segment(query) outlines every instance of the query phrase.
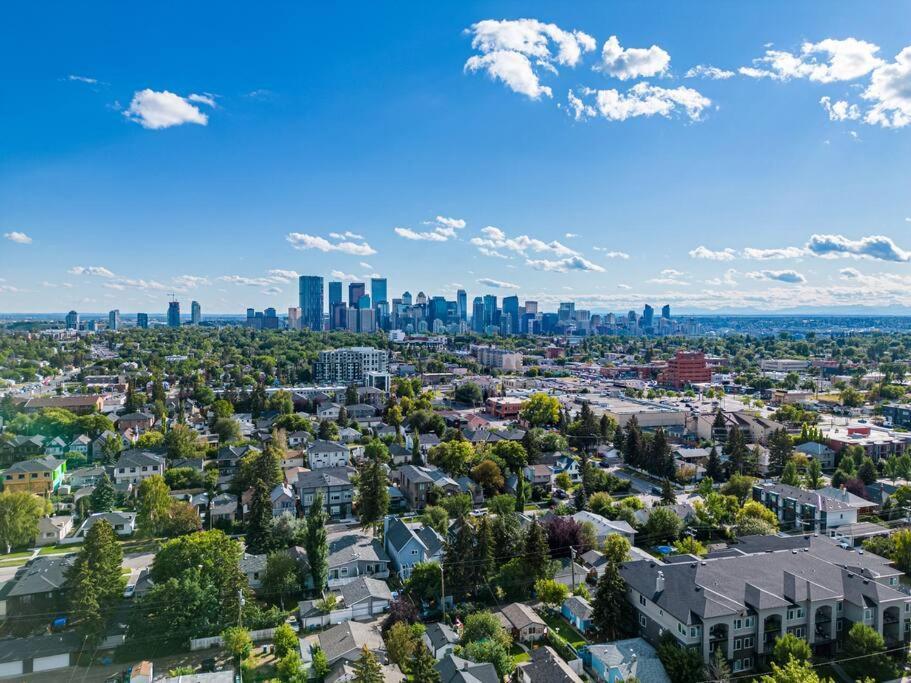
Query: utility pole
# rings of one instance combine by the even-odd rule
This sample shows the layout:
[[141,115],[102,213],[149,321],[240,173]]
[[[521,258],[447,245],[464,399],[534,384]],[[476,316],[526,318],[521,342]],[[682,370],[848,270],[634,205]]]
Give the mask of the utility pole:
[[443,621],[445,621],[446,605],[445,587],[444,574],[444,562],[440,561],[441,579],[441,606]]
[[575,550],[571,545],[570,547],[571,571],[572,580],[571,578],[572,587],[572,592],[575,593],[576,586],[575,583],[575,565],[574,558]]
[[245,604],[245,600],[242,589],[238,589],[237,593],[238,597],[238,626],[241,627],[242,625],[242,611]]

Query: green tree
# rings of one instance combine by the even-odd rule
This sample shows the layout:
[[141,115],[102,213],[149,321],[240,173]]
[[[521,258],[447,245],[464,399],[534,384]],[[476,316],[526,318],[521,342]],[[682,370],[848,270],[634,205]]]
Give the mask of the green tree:
[[406,588],[409,593],[416,598],[428,602],[435,602],[439,597],[442,589],[441,570],[439,563],[433,562],[419,562],[412,567],[410,575],[406,582]]
[[697,556],[704,556],[707,551],[705,546],[695,538],[691,536],[685,536],[675,543],[675,549],[678,554],[689,554]]
[[382,669],[372,651],[365,644],[362,649],[360,658],[354,663],[354,678],[352,679],[354,683],[383,683],[383,674]]
[[511,472],[516,473],[524,467],[528,461],[528,454],[525,448],[520,442],[506,440],[502,440],[495,443],[492,448],[493,455],[505,462],[506,466]]
[[192,429],[186,425],[176,424],[165,434],[164,444],[169,459],[179,459],[196,457],[204,450],[200,443],[197,433]]
[[[288,653],[282,658],[278,662],[276,666],[276,672],[281,683],[305,683],[307,679],[304,671],[303,664],[299,651],[295,650]],[[323,676],[316,675],[318,680],[322,680]],[[315,670],[316,662],[314,658],[313,666]],[[320,651],[324,659],[326,655]]]
[[270,534],[272,518],[272,510],[270,488],[259,478],[254,485],[250,505],[250,514],[247,522],[246,543],[250,552],[256,554],[266,553],[270,549],[272,539]]
[[375,533],[388,511],[389,501],[388,480],[385,465],[389,458],[388,448],[380,441],[374,438],[365,450],[365,462],[360,468],[357,479],[357,511],[360,522],[363,528],[370,528]]
[[226,629],[222,632],[222,638],[225,649],[235,657],[242,661],[246,659],[250,654],[252,650],[253,644],[250,634],[247,630],[241,627],[234,626]]
[[423,525],[429,526],[442,536],[447,534],[449,523],[449,515],[445,508],[438,506],[426,506],[420,518]]
[[312,671],[318,680],[322,680],[330,672],[330,668],[327,657],[324,651],[317,646],[312,652]]
[[781,483],[791,486],[799,486],[800,480],[796,464],[793,460],[789,460],[784,466],[781,475]]
[[492,640],[507,648],[511,647],[512,641],[511,635],[503,627],[498,618],[488,611],[477,611],[466,616],[461,637],[461,641],[463,645],[473,642]]
[[776,638],[772,651],[772,660],[779,665],[786,665],[791,659],[795,659],[801,662],[808,662],[812,657],[812,651],[807,641],[790,633],[787,633]]
[[453,395],[457,401],[474,406],[481,404],[483,400],[483,393],[479,385],[473,382],[465,382],[457,387]]
[[894,548],[891,558],[899,570],[905,573],[911,573],[911,530],[907,529],[901,529],[891,534],[890,539]]
[[284,602],[286,597],[296,594],[300,591],[301,587],[299,568],[296,560],[283,550],[268,554],[267,558],[266,567],[262,582],[264,592],[269,595],[278,597],[280,605],[284,610]]
[[773,431],[768,440],[769,454],[769,468],[772,473],[780,473],[787,463],[789,462],[794,451],[793,446],[793,441],[785,428],[780,428]]
[[706,477],[711,479],[714,481],[720,481],[724,479],[724,470],[716,447],[713,445],[711,448],[706,465]]
[[820,463],[815,459],[811,459],[807,466],[804,483],[805,487],[811,490],[819,489],[823,483]]
[[137,524],[144,534],[151,536],[160,535],[168,519],[172,504],[170,496],[170,489],[161,475],[154,475],[143,480],[138,488],[137,499]]
[[219,435],[219,442],[223,444],[239,440],[241,437],[240,425],[237,420],[232,417],[222,417],[216,419],[212,425],[211,429],[212,433]]
[[465,656],[471,661],[482,663],[486,662],[492,664],[501,680],[507,680],[515,668],[515,664],[506,647],[495,641],[471,641],[464,649]]
[[525,561],[530,581],[551,577],[551,568],[550,551],[546,531],[536,519],[528,528],[525,539]]
[[91,527],[86,535],[84,543],[74,562],[65,574],[65,593],[69,596],[71,613],[76,619],[82,633],[95,644],[102,638],[106,621],[121,598],[125,582],[121,572],[123,555],[114,530],[106,520],[100,520]]
[[416,683],[440,683],[441,680],[439,672],[435,669],[436,660],[423,642],[419,642],[415,654],[411,662],[411,674],[412,680]]
[[116,499],[116,491],[107,473],[104,473],[99,481],[96,483],[95,488],[90,495],[90,507],[93,512],[109,512],[113,510]]
[[[792,659],[782,666],[774,662],[771,664],[771,673],[763,676],[759,679],[759,683],[832,683],[832,678],[821,679],[814,669],[812,664],[794,659]],[[866,679],[858,683],[864,683],[868,680],[872,683],[873,679]]]
[[0,495],[0,541],[6,548],[8,554],[13,547],[24,546],[34,542],[37,537],[39,520],[50,506],[44,500],[30,493],[25,492],[3,491]]
[[123,439],[118,435],[114,434],[110,434],[103,440],[101,447],[101,460],[103,464],[108,465],[114,464],[123,450]]
[[631,545],[627,539],[619,534],[609,534],[605,539],[603,545],[602,550],[608,561],[619,565],[628,560],[630,555]]
[[277,659],[283,659],[289,652],[297,652],[299,648],[299,641],[296,632],[287,623],[279,625],[275,630],[273,638],[273,642],[275,650],[275,655]]
[[308,513],[306,523],[306,538],[305,545],[311,580],[316,591],[321,592],[328,583],[328,560],[329,550],[326,527],[328,517],[324,508],[322,493],[318,491],[314,496],[313,502]]
[[429,450],[428,457],[429,462],[437,466],[453,476],[460,476],[468,472],[468,465],[473,459],[475,454],[474,449],[468,440],[454,440],[440,443]]
[[538,579],[534,585],[536,595],[540,601],[549,607],[555,608],[561,605],[569,595],[569,588],[565,585],[553,579]]
[[666,542],[673,542],[678,538],[683,528],[683,521],[671,508],[653,508],[651,513],[643,529],[643,535],[648,539],[647,543],[651,545]]
[[554,425],[558,422],[560,415],[560,405],[559,400],[555,397],[540,392],[533,394],[523,406],[519,415],[520,419],[532,427],[546,427]]
[[884,652],[886,648],[883,637],[875,629],[860,622],[855,622],[851,628],[844,643],[844,656],[855,661],[846,662],[846,670],[855,676],[870,675],[876,681],[888,680],[895,677],[895,667]]
[[598,581],[595,597],[592,606],[592,623],[600,638],[609,641],[620,639],[628,626],[630,618],[630,606],[626,598],[626,584],[620,573],[618,563],[610,562],[605,565],[604,572]]
[[422,644],[422,636],[424,632],[424,624],[407,624],[404,620],[394,624],[384,635],[384,640],[388,657],[391,662],[397,665],[403,672],[408,673],[415,655]]
[[676,495],[673,489],[670,479],[666,478],[663,480],[662,487],[661,499],[660,501],[662,505],[672,505],[676,504]]

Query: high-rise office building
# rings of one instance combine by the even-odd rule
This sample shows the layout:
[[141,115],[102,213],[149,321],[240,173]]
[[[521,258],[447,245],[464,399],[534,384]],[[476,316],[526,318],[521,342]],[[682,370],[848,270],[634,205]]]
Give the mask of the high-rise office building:
[[387,278],[371,278],[371,294],[373,306],[377,306],[384,303],[388,304],[387,291]]
[[322,330],[323,316],[323,278],[319,276],[299,276],[299,306],[301,310],[300,319],[302,328],[318,331]]
[[201,306],[198,301],[191,301],[191,324],[195,325],[199,325],[201,321]]
[[558,319],[561,323],[573,321],[575,318],[575,306],[574,302],[560,302],[558,309]]
[[348,292],[348,303],[350,307],[357,308],[359,300],[366,292],[365,284],[360,282],[349,283]]
[[433,296],[429,303],[428,324],[432,326],[435,320],[440,320],[444,325],[447,321],[447,303],[445,297],[441,296]]
[[79,329],[79,315],[77,311],[71,310],[66,314],[65,319],[65,325],[66,329]]
[[457,289],[456,300],[458,308],[458,318],[464,321],[468,319],[467,300],[467,292],[463,289]]
[[361,310],[371,309],[371,299],[369,294],[362,293],[357,302],[357,309]]
[[172,301],[168,303],[167,320],[168,327],[180,327],[181,323],[180,316],[180,305],[178,301]]
[[472,310],[472,329],[476,332],[483,332],[485,324],[484,318],[485,314],[484,300],[480,297],[476,297],[473,299]]
[[270,307],[263,310],[262,327],[265,329],[278,329],[279,325],[279,321],[275,307]]
[[328,285],[328,301],[330,313],[332,309],[333,305],[343,303],[342,282],[338,281],[330,281]]
[[426,305],[427,301],[427,296],[423,291],[419,291],[415,300],[416,305]]
[[143,329],[148,329],[149,325],[148,313],[137,313],[137,319],[136,323],[138,328]]
[[526,300],[525,305],[525,314],[538,314],[538,301],[532,301]]
[[412,296],[409,291],[405,291],[402,296],[402,301],[403,305],[408,306],[412,306]]
[[483,300],[484,302],[484,326],[496,324],[497,312],[497,297],[494,295],[485,295]]
[[108,317],[108,329],[115,331],[120,328],[120,312],[117,308],[109,312]]
[[661,310],[661,318],[668,320],[671,318],[670,305],[665,303]]
[[301,329],[301,323],[300,319],[301,311],[300,307],[289,307],[288,312],[288,328],[295,330]]
[[646,303],[643,310],[641,327],[648,329],[653,326],[654,310],[652,306]]
[[513,295],[503,299],[503,317],[509,320],[507,334],[515,334],[519,332],[519,301],[518,296]]

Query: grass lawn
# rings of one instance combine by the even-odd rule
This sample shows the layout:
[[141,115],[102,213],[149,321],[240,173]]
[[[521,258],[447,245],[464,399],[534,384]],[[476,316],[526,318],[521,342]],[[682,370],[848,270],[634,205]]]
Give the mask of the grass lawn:
[[549,628],[553,629],[556,633],[576,649],[588,644],[588,641],[560,615],[556,613],[543,610],[539,613]]
[[25,558],[32,556],[33,550],[25,550],[23,551],[18,551],[0,555],[0,560],[4,561]]
[[530,654],[517,644],[513,644],[509,650],[509,654],[516,665],[523,662],[530,661]]

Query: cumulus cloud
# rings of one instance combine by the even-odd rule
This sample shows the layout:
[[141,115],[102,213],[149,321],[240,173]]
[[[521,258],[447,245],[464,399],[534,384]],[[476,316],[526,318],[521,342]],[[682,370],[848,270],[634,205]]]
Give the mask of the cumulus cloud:
[[92,85],[98,84],[98,80],[94,78],[74,74],[70,74],[66,79],[72,82],[78,82],[87,84]]
[[346,231],[342,233],[334,232],[329,233],[329,237],[339,240],[348,239],[359,240],[364,240],[364,237],[361,235],[350,231]]
[[547,242],[525,235],[514,237],[508,237],[505,232],[495,226],[487,226],[481,230],[483,237],[475,237],[470,240],[471,244],[479,248],[484,248],[490,250],[508,250],[526,256],[529,252],[554,254],[558,256],[579,256],[578,252],[555,240]]
[[487,247],[479,246],[478,248],[478,252],[484,255],[497,258],[504,259],[510,259],[510,257],[494,249],[491,249]]
[[712,80],[726,80],[736,75],[734,71],[726,70],[714,66],[706,65],[698,65],[689,69],[685,74],[685,78],[700,78]]
[[828,38],[817,43],[805,42],[801,47],[799,53],[777,50],[767,50],[764,56],[754,59],[752,67],[743,67],[738,70],[744,76],[755,78],[767,78],[784,81],[805,78],[812,81],[823,83],[854,80],[869,73],[883,63],[876,55],[880,48],[874,44],[853,38],[841,39]]
[[840,276],[844,279],[855,280],[862,278],[862,274],[857,268],[847,267],[849,268],[844,268],[839,271]]
[[249,286],[264,287],[270,286],[273,282],[270,278],[253,278],[237,275],[225,275],[218,278],[221,281],[233,284]]
[[[325,238],[304,233],[292,232],[287,235],[286,239],[295,249],[302,250],[315,249],[324,252],[338,252],[360,256],[368,256],[378,253],[365,240],[359,243],[347,240],[331,242]],[[334,239],[339,239],[345,236],[333,233]],[[359,236],[350,239],[363,239]]]
[[829,96],[823,96],[819,101],[827,113],[830,120],[835,121],[858,120],[861,116],[860,108],[855,104],[851,104],[844,100],[832,101]]
[[861,96],[873,104],[865,114],[864,121],[869,124],[897,128],[907,126],[911,121],[911,46],[907,46],[900,52],[892,63],[882,65],[873,72],[869,85]]
[[806,254],[806,250],[799,247],[769,248],[754,248],[748,247],[743,249],[741,254],[742,258],[754,260],[764,260],[783,259],[798,258]]
[[603,253],[606,258],[617,258],[626,260],[630,258],[629,254],[625,252],[613,250],[608,250],[607,248],[595,246],[593,250]]
[[911,252],[907,252],[896,245],[891,238],[881,235],[872,235],[853,240],[842,235],[824,234],[813,234],[807,244],[807,250],[817,256],[826,258],[849,257],[898,262],[906,262],[911,260]]
[[736,258],[736,254],[735,250],[728,248],[718,251],[710,249],[701,245],[689,251],[689,256],[693,258],[718,261],[729,261]]
[[399,236],[409,240],[418,241],[429,241],[444,242],[449,239],[445,236],[433,231],[425,232],[418,232],[409,228],[395,227],[394,232]]
[[603,45],[600,63],[593,68],[621,80],[626,80],[660,75],[666,72],[670,62],[670,55],[663,49],[656,45],[646,48],[623,48],[616,36],[612,35]]
[[737,271],[733,268],[726,270],[722,277],[718,278],[712,278],[705,281],[708,285],[718,286],[722,285],[733,286],[737,284],[735,277],[737,275]]
[[563,236],[568,239],[573,239],[578,237],[579,236],[577,233],[567,232]]
[[492,79],[501,81],[513,91],[533,99],[552,96],[551,88],[540,84],[539,71],[556,72],[555,64],[572,67],[576,66],[585,52],[594,51],[596,44],[594,38],[580,31],[566,31],[555,25],[544,23],[534,19],[512,20],[483,20],[472,25],[467,31],[472,37],[472,47],[480,53],[469,58],[464,65],[465,72],[485,71]]
[[204,113],[189,98],[196,97],[196,103],[202,103],[198,96],[192,95],[186,98],[168,91],[155,91],[147,88],[143,90],[135,92],[129,106],[122,115],[148,129],[161,129],[189,123],[206,126],[208,122],[208,115]]
[[454,239],[457,235],[456,231],[465,227],[466,223],[465,220],[441,216],[437,216],[434,220],[424,222],[424,224],[433,228],[428,231],[416,231],[410,228],[402,227],[398,227],[394,228],[394,232],[401,237],[414,241],[424,241],[445,242],[450,239]]
[[298,279],[299,275],[297,271],[284,269],[270,269],[267,274],[275,280],[283,283],[287,283]]
[[505,289],[519,289],[519,285],[504,281],[491,278],[481,278],[476,281],[480,284],[490,288]]
[[68,272],[74,275],[83,275],[107,278],[114,278],[115,274],[107,268],[98,266],[75,266],[70,268]]
[[614,89],[597,90],[586,88],[580,91],[580,96],[570,89],[568,95],[569,109],[576,120],[583,120],[599,116],[614,121],[624,121],[630,118],[643,116],[648,117],[656,115],[669,118],[680,114],[693,121],[700,120],[705,109],[711,105],[711,100],[694,89],[682,86],[674,88],[666,88],[655,86],[643,81],[636,84],[624,93]]
[[188,289],[211,284],[208,278],[202,276],[186,275],[182,275],[173,278],[172,282],[179,288]]
[[23,232],[17,231],[13,231],[4,233],[4,238],[12,242],[25,245],[27,244],[31,244],[33,240],[30,236]]
[[748,273],[745,275],[753,279],[768,280],[780,282],[788,284],[798,284],[806,282],[805,276],[798,272],[793,270],[763,270]]
[[580,256],[570,256],[565,258],[556,260],[538,259],[529,259],[525,261],[526,265],[537,270],[556,272],[578,271],[591,272],[605,272],[604,268]]

